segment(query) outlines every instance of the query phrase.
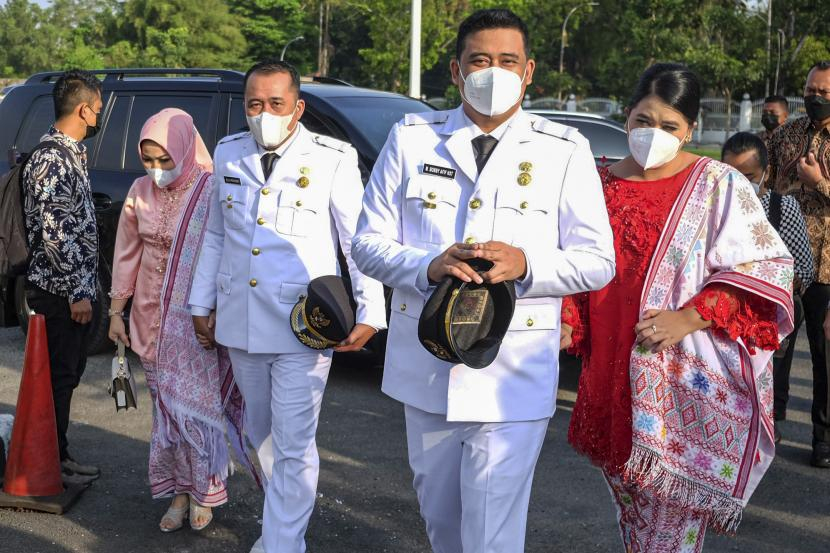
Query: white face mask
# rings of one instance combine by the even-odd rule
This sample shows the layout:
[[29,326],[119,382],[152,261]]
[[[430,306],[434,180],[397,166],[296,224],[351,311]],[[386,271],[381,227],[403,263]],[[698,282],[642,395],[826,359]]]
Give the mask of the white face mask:
[[629,148],[632,156],[639,165],[645,169],[657,168],[673,160],[677,155],[682,145],[680,139],[670,133],[658,128],[632,128],[628,133]]
[[756,195],[760,193],[761,185],[762,187],[765,177],[766,173],[766,169],[762,173],[761,177],[757,183],[755,182],[750,181],[750,183],[755,191]]
[[148,175],[159,188],[165,188],[177,179],[181,174],[182,170],[180,166],[176,165],[172,170],[166,170],[159,168],[145,168]]
[[527,72],[520,78],[516,73],[497,67],[489,67],[469,74],[465,77],[459,69],[459,75],[464,85],[463,90],[459,87],[460,94],[475,110],[483,115],[491,117],[500,115],[506,112],[520,100],[522,92],[521,88]]
[[296,106],[290,115],[278,116],[263,112],[256,116],[246,116],[249,127],[256,141],[266,149],[275,148],[281,144],[290,134],[288,127],[296,111]]

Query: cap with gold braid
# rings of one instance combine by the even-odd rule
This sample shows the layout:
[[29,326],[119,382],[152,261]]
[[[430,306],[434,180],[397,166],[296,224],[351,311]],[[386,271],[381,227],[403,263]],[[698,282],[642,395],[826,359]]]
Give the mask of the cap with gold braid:
[[310,348],[320,350],[334,347],[347,338],[354,325],[355,315],[343,279],[335,274],[314,278],[308,285],[307,294],[297,302],[291,312],[290,321],[293,332],[300,342]]
[[[495,360],[513,315],[516,299],[514,281],[509,281],[497,284],[486,284],[466,283],[454,277],[446,277],[437,287],[424,306],[419,322],[418,335],[423,346],[432,354],[442,360],[453,363],[462,363],[472,368],[485,368]],[[472,259],[467,262],[479,273],[487,272],[493,263],[480,259]]]

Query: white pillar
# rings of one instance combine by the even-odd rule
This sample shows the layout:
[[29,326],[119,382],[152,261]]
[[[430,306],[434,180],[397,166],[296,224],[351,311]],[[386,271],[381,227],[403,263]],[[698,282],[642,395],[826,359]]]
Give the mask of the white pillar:
[[411,5],[411,38],[410,61],[410,80],[409,95],[414,98],[421,98],[421,85],[420,85],[421,71],[421,0],[412,0]]
[[739,130],[742,131],[747,131],[751,130],[752,108],[752,103],[748,93],[744,93],[740,105]]

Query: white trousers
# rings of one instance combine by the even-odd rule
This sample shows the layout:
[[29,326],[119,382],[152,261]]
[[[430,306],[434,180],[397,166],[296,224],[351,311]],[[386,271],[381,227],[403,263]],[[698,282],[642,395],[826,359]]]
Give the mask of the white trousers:
[[266,481],[262,537],[265,553],[303,553],[307,550],[304,537],[314,505],[319,472],[319,458],[316,443],[316,433],[322,401],[331,363],[331,353],[251,354],[239,349],[229,349],[236,382],[245,401],[245,433],[256,450]]
[[524,549],[528,505],[535,466],[544,440],[549,418],[535,421],[494,423],[448,422],[445,415],[430,414],[406,404],[405,411],[409,459],[414,475],[414,484],[433,553],[522,553]]

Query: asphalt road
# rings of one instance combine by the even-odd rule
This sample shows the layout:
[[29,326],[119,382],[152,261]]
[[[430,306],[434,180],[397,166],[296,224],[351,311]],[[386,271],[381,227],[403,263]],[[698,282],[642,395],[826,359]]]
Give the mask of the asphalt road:
[[[251,477],[240,471],[230,478],[231,503],[215,510],[215,520],[207,530],[197,534],[188,528],[173,534],[163,534],[156,528],[167,502],[151,501],[147,485],[147,461],[151,416],[149,396],[140,371],[136,371],[140,389],[139,410],[115,414],[112,400],[106,394],[110,356],[94,356],[74,400],[70,438],[75,457],[99,465],[104,473],[65,517],[0,509],[0,553],[136,552],[209,553],[246,553],[259,534],[262,496]],[[379,392],[380,370],[357,366],[335,366],[332,371],[321,417],[318,438],[322,463],[317,503],[306,538],[311,553],[429,552],[407,464],[402,406]],[[757,553],[826,553],[830,545],[830,472],[809,467],[811,378],[803,329],[792,374],[791,420],[783,424],[785,439],[771,468],[751,500],[736,538],[707,535],[706,553],[734,551]],[[612,503],[600,473],[572,451],[566,442],[567,425],[575,397],[577,370],[570,362],[563,367],[558,412],[552,421],[537,469],[530,508],[526,552],[621,552]],[[14,412],[22,363],[23,339],[18,329],[0,330],[0,413]]]

